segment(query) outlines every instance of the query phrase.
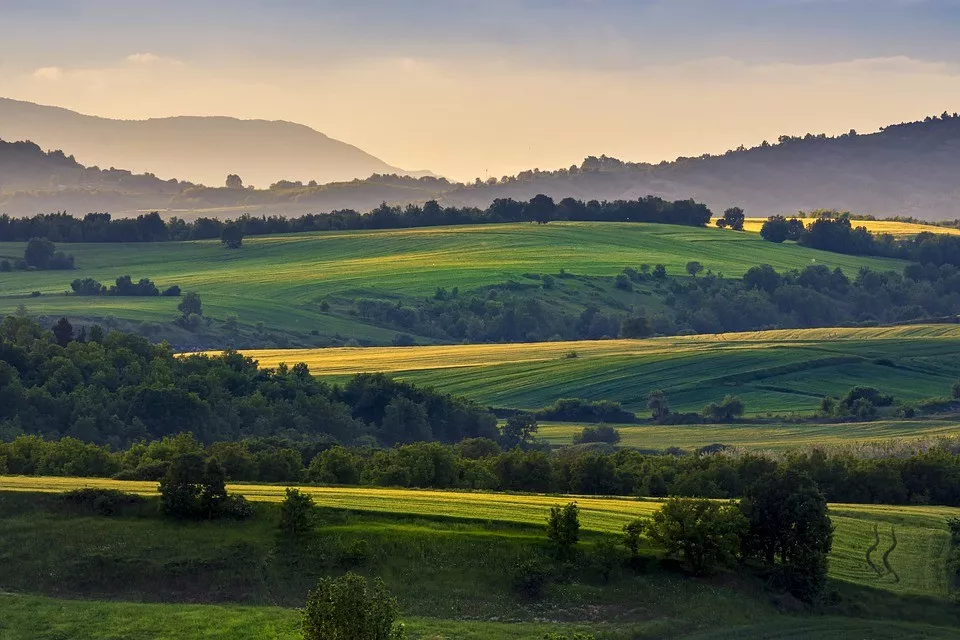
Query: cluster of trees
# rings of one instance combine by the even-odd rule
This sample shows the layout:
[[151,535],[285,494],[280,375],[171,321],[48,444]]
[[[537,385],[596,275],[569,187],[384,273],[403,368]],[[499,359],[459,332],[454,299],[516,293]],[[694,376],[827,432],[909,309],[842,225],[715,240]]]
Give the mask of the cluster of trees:
[[960,444],[953,440],[882,449],[821,449],[792,451],[784,454],[744,453],[713,446],[696,453],[655,454],[623,449],[609,454],[586,446],[555,450],[539,447],[505,448],[490,438],[468,439],[456,444],[424,442],[386,448],[354,447],[274,438],[215,443],[205,446],[187,433],[119,450],[74,439],[48,440],[26,435],[0,445],[0,474],[108,477],[161,480],[177,457],[191,455],[218,461],[230,481],[301,483],[455,489],[474,489],[586,495],[618,495],[700,497],[720,499],[740,497],[764,474],[793,472],[810,477],[830,502],[880,504],[928,504],[960,506]]
[[134,284],[130,275],[125,275],[116,279],[115,284],[109,287],[92,278],[75,279],[71,284],[71,288],[76,296],[97,296],[101,295],[120,296],[141,296],[146,297],[159,296],[178,297],[182,294],[179,286],[173,285],[161,291],[149,278],[143,278]]
[[923,265],[960,267],[960,236],[923,232],[912,237],[898,238],[888,234],[872,234],[864,226],[853,227],[850,215],[842,214],[835,218],[824,216],[817,217],[809,226],[805,226],[803,221],[795,218],[787,219],[783,216],[774,216],[768,219],[761,228],[761,236],[768,241],[779,243],[792,239],[805,246],[822,250],[854,255],[872,255],[907,260]]
[[[53,438],[70,435],[86,441],[122,446],[189,430],[206,442],[261,436],[282,435],[299,439],[392,444],[428,440],[455,442],[467,437],[497,437],[496,417],[472,402],[375,375],[358,375],[341,387],[332,387],[314,378],[304,364],[264,371],[255,361],[232,351],[216,357],[201,355],[177,358],[169,347],[150,344],[146,339],[115,331],[107,332],[95,325],[76,336],[66,319],[58,323],[58,332],[46,331],[29,318],[9,317],[0,324],[0,438],[24,433]],[[199,299],[186,308],[187,297],[180,303],[186,318],[199,308]]]
[[31,237],[27,243],[23,258],[12,262],[7,259],[0,260],[0,272],[9,272],[15,269],[20,270],[69,270],[74,268],[74,256],[68,255],[61,251],[57,251],[54,243],[44,237]]
[[637,421],[637,416],[632,412],[625,410],[619,402],[607,401],[592,401],[579,398],[562,398],[557,400],[551,405],[540,409],[535,412],[535,417],[540,420],[550,420],[572,422],[605,423],[631,423]]
[[365,215],[349,209],[297,217],[244,215],[234,220],[199,218],[192,222],[175,217],[165,222],[157,212],[131,217],[114,219],[107,213],[91,213],[79,218],[65,213],[43,214],[27,218],[13,218],[7,215],[0,216],[0,241],[25,241],[31,238],[44,237],[56,242],[152,242],[176,240],[222,239],[228,246],[239,247],[244,236],[328,230],[406,228],[451,225],[521,222],[545,223],[562,220],[610,222],[645,222],[705,227],[713,215],[706,206],[691,200],[668,201],[652,196],[634,200],[600,201],[592,200],[587,202],[566,198],[557,203],[550,197],[540,194],[527,201],[517,201],[509,198],[497,199],[486,209],[467,207],[444,207],[432,200],[422,205],[390,206],[385,203]]

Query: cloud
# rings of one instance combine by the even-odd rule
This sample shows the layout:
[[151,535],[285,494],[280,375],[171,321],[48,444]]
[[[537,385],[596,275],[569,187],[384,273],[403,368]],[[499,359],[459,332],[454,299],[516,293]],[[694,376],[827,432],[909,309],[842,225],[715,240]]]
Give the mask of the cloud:
[[33,77],[39,79],[55,81],[59,80],[63,77],[64,73],[62,68],[54,66],[49,66],[36,69],[33,73]]
[[129,55],[125,58],[127,62],[143,65],[148,65],[162,63],[179,65],[183,63],[177,59],[158,55],[150,52],[138,52]]

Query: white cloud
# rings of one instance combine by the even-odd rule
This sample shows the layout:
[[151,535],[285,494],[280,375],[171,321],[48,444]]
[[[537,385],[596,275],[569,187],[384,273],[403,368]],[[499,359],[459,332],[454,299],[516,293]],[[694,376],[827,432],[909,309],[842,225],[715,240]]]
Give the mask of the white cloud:
[[34,78],[53,81],[60,80],[64,74],[63,70],[59,67],[53,66],[37,68],[32,74]]
[[125,60],[130,63],[145,65],[161,63],[174,64],[182,64],[179,60],[172,58],[162,56],[149,52],[139,52],[128,55]]

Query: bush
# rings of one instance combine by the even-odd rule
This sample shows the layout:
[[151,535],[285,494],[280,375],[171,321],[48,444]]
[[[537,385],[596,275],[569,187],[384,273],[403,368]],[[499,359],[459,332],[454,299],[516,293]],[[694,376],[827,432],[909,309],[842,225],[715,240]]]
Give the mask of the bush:
[[612,426],[606,425],[598,425],[600,426],[585,427],[580,434],[576,434],[573,439],[573,444],[601,443],[614,444],[620,443],[621,437],[620,432]]
[[393,346],[404,347],[414,346],[416,343],[415,339],[410,335],[406,333],[400,333],[395,335],[392,341]]
[[3,259],[5,260],[0,260],[0,272],[12,272],[12,265],[9,260]]
[[127,508],[143,504],[147,501],[141,496],[116,490],[106,489],[85,488],[66,492],[61,497],[64,503],[75,506],[99,515],[108,516],[116,515]]
[[631,558],[637,558],[639,555],[639,550],[642,536],[648,525],[648,521],[638,518],[623,526],[623,543],[630,553]]
[[558,506],[552,507],[547,525],[547,537],[557,548],[562,553],[568,553],[578,541],[580,525],[578,507],[574,501],[562,507]]
[[320,578],[315,589],[310,592],[301,615],[302,634],[305,640],[401,640],[406,637],[403,624],[397,621],[399,611],[396,599],[392,597],[380,579],[374,580],[372,586],[368,584],[366,579],[352,572],[338,578]]
[[648,529],[650,539],[665,550],[667,554],[680,556],[690,569],[697,574],[702,574],[734,561],[741,546],[741,541],[747,527],[747,522],[737,505],[704,499],[692,499],[672,498],[654,515]]
[[720,403],[711,403],[705,406],[702,412],[703,416],[708,420],[719,423],[731,422],[737,418],[743,415],[745,409],[744,404],[739,398],[727,395]]
[[952,385],[952,397],[955,399],[960,399],[960,381],[957,382]]
[[371,555],[371,551],[369,543],[365,540],[361,539],[355,539],[346,548],[342,550],[340,558],[340,565],[346,567],[354,567],[363,566],[369,563]]
[[177,285],[172,285],[163,291],[161,295],[165,297],[180,297],[181,293],[181,288]]
[[947,526],[955,543],[960,540],[960,517],[955,516],[947,519]]
[[515,566],[512,578],[512,589],[518,594],[527,599],[539,599],[543,594],[551,579],[551,574],[545,563],[538,556],[520,559]]
[[242,519],[252,515],[252,508],[243,496],[228,496],[225,486],[225,472],[219,462],[214,459],[205,460],[203,456],[195,453],[186,453],[173,459],[160,483],[161,511],[166,515],[181,519],[211,519],[223,517]]
[[313,497],[296,489],[286,488],[285,493],[285,498],[281,504],[279,529],[285,534],[293,536],[301,535],[310,529],[312,522],[311,514],[314,503]]
[[616,288],[623,290],[628,292],[633,290],[633,285],[630,278],[625,274],[621,273],[616,276],[615,280],[615,284]]

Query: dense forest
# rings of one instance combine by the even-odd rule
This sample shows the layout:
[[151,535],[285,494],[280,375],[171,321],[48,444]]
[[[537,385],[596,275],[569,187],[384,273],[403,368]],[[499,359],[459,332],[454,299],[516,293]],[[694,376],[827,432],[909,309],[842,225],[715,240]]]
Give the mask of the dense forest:
[[200,354],[178,359],[166,345],[152,345],[144,338],[94,327],[76,332],[65,319],[48,332],[28,318],[8,317],[0,326],[0,440],[24,433],[56,438],[66,435],[119,447],[188,430],[205,442],[274,436],[348,443],[364,442],[388,444],[433,440],[456,442],[467,437],[495,437],[496,418],[472,402],[375,375],[358,375],[342,387],[332,387],[315,379],[304,364],[264,371],[252,360],[234,352],[211,358]]

